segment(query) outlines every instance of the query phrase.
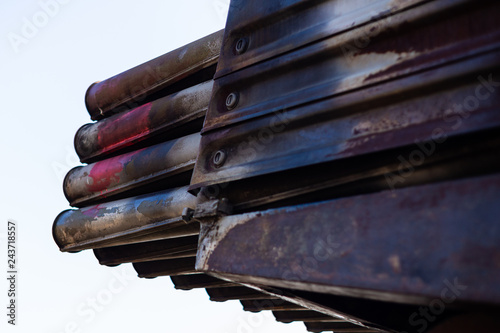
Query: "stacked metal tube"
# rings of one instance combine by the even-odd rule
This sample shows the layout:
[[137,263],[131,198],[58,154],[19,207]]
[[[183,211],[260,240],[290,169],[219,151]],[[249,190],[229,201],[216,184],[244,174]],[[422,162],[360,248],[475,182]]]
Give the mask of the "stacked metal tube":
[[[98,121],[81,126],[74,137],[75,149],[82,163],[89,164],[77,166],[68,172],[64,180],[63,189],[70,204],[79,209],[68,209],[59,214],[53,223],[53,236],[61,251],[74,252],[92,248],[101,264],[110,265],[131,262],[162,260],[165,267],[171,267],[178,274],[194,270],[199,224],[190,222],[184,213],[195,208],[196,198],[187,189],[198,151],[200,132],[211,95],[215,70],[224,31],[220,31],[103,81],[91,84],[84,99],[91,118]],[[151,276],[155,273],[143,274],[139,272],[140,276]]]

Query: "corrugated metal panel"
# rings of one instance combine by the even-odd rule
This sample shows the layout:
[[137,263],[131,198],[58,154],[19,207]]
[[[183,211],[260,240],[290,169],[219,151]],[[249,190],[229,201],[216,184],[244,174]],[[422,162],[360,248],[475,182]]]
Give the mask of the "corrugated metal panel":
[[[193,175],[191,189],[196,190],[202,187],[382,151],[420,142],[430,141],[498,127],[500,122],[497,106],[500,100],[500,95],[494,85],[500,81],[495,69],[500,67],[500,31],[495,19],[500,13],[500,4],[483,2],[481,6],[463,5],[463,1],[435,1],[424,3],[413,9],[393,14],[390,21],[375,21],[371,23],[383,30],[364,47],[356,49],[352,56],[347,56],[341,51],[342,47],[366,33],[369,26],[357,28],[304,47],[277,58],[272,58],[221,77],[215,80],[213,94],[204,126],[199,158]],[[229,111],[225,104],[230,92],[238,96],[238,104]],[[226,153],[223,165],[213,165],[214,156],[219,151]],[[482,21],[481,25],[468,25],[469,21]],[[239,57],[233,57],[233,63],[239,63]],[[460,121],[461,116],[467,117],[467,121]]]

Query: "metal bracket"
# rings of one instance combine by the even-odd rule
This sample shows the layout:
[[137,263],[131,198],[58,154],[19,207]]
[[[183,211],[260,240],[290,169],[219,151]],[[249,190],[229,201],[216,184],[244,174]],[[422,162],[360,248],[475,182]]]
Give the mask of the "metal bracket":
[[196,219],[203,219],[223,216],[232,214],[232,206],[229,202],[227,198],[223,198],[221,199],[211,199],[201,203],[198,203],[194,211],[193,218]]

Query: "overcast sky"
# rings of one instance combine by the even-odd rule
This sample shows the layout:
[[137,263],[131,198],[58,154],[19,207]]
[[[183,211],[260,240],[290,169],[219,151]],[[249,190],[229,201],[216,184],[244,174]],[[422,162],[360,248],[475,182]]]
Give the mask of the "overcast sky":
[[139,332],[236,332],[240,333],[275,332],[307,332],[302,323],[277,324],[269,311],[256,315],[245,313],[237,301],[221,303],[210,302],[205,290],[176,291],[169,278],[139,279],[130,264],[112,268],[100,266],[90,250],[75,254],[60,253],[52,238],[51,226],[58,213],[69,207],[62,190],[62,181],[66,171],[79,164],[73,147],[73,137],[79,127],[90,120],[83,101],[86,89],[92,82],[107,78],[218,30],[224,27],[229,0],[152,1],[42,0],[3,0],[0,5],[0,57],[2,128],[0,132],[0,142],[2,187],[0,193],[0,260],[3,274],[7,275],[6,231],[8,218],[17,221],[19,234],[18,242],[19,266],[17,327],[7,324],[7,278],[0,279],[1,332],[79,333]]

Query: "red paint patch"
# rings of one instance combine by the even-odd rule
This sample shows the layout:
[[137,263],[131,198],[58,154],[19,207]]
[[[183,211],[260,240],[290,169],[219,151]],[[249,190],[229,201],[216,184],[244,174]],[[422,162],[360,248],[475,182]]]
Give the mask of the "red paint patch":
[[101,194],[104,194],[112,184],[116,184],[120,179],[120,174],[123,170],[127,163],[131,161],[136,152],[132,153],[119,156],[95,163],[90,172],[89,175],[93,180],[92,184],[87,184],[87,190],[94,192],[101,192]]
[[112,151],[132,144],[137,138],[141,137],[150,132],[150,128],[149,113],[153,103],[148,103],[132,110],[108,119],[102,122],[102,123],[98,128],[98,145],[102,152]]
[[82,214],[86,216],[95,216],[98,214],[99,210],[103,209],[100,204],[98,205],[84,209],[81,210]]

